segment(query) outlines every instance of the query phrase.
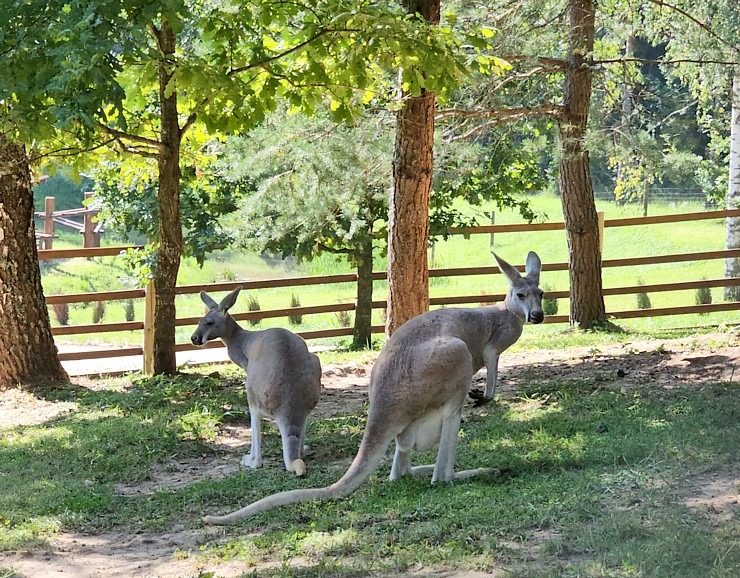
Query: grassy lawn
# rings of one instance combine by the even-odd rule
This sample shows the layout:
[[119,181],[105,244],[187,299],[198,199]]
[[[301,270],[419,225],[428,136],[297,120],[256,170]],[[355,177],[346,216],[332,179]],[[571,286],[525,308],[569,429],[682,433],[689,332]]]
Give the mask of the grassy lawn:
[[[740,575],[740,525],[735,504],[729,514],[691,505],[707,481],[730,476],[735,494],[740,465],[738,381],[691,384],[679,376],[671,387],[659,387],[652,378],[626,388],[612,368],[635,362],[647,374],[671,345],[656,344],[655,350],[642,354],[626,351],[606,373],[594,365],[575,373],[559,362],[534,364],[522,370],[522,385],[490,407],[466,409],[457,459],[458,469],[482,466],[500,469],[499,475],[433,486],[424,478],[388,482],[390,455],[373,478],[348,499],[276,510],[223,530],[203,526],[202,514],[223,512],[285,488],[325,486],[338,478],[354,455],[363,431],[365,414],[343,411],[341,391],[335,395],[335,410],[309,422],[309,441],[314,450],[305,479],[286,474],[279,465],[280,443],[274,428],[266,431],[264,454],[275,458],[259,471],[239,471],[218,479],[192,476],[181,483],[138,493],[120,489],[148,483],[153,471],[173,463],[197,463],[224,458],[237,463],[239,454],[213,442],[229,428],[247,422],[240,374],[233,368],[219,368],[221,376],[188,375],[147,379],[118,378],[66,388],[28,392],[47,403],[64,405],[72,410],[37,425],[0,426],[0,552],[43,548],[63,530],[92,534],[108,532],[154,536],[177,527],[196,536],[196,546],[181,551],[177,557],[207,564],[237,561],[252,569],[246,576],[353,577],[433,570],[500,571],[514,577],[728,577]],[[561,333],[558,348],[582,343]],[[416,463],[432,463],[434,454],[425,454]]]

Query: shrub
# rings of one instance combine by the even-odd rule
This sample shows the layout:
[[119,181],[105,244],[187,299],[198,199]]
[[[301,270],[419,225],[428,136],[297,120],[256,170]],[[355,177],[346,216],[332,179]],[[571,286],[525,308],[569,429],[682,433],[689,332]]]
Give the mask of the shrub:
[[94,324],[102,322],[105,314],[105,301],[96,301],[93,306],[93,310],[92,321]]
[[[249,295],[247,302],[247,306],[249,311],[260,311],[261,307],[258,298],[253,295]],[[249,323],[253,326],[259,325],[261,319],[249,319]]]
[[351,326],[351,316],[349,311],[344,310],[342,311],[338,311],[334,313],[335,316],[340,327],[346,328]]
[[[301,325],[302,321],[302,315],[290,315],[288,318],[290,323],[293,325]],[[290,308],[300,307],[301,303],[299,297],[293,293],[290,299]]]
[[[636,294],[637,309],[651,309],[652,305],[648,294],[644,292],[641,292]],[[641,286],[645,283],[639,278],[636,285]]]
[[[698,305],[712,304],[712,300],[711,289],[708,287],[701,287],[696,289],[695,298],[695,303]],[[706,280],[706,278],[702,278],[702,280]]]
[[60,325],[65,326],[69,324],[69,305],[66,303],[56,303],[51,306],[55,316]]
[[[548,298],[544,297],[542,301],[542,308],[545,315],[557,315],[559,306],[558,304],[558,300],[554,298]],[[542,289],[547,293],[553,290],[551,286],[543,285]]]
[[131,322],[135,320],[135,305],[133,299],[129,299],[123,302],[125,319],[127,322]]
[[216,275],[215,282],[232,282],[237,280],[238,276],[233,270],[226,268]]

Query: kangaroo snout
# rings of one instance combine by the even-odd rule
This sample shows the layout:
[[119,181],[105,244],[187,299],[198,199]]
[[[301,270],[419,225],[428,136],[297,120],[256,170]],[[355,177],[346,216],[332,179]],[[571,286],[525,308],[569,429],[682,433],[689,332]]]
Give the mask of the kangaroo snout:
[[196,333],[191,336],[191,340],[192,344],[198,346],[202,345],[202,340],[200,336]]
[[537,324],[544,322],[544,313],[541,309],[537,311],[530,311],[528,316],[528,320],[530,323]]

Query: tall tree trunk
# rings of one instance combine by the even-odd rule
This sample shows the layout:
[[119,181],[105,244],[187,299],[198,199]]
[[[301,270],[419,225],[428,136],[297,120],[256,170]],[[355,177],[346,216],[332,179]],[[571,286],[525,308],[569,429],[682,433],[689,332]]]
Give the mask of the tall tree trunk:
[[33,215],[33,199],[28,162],[24,145],[7,139],[0,133],[0,319],[0,390],[23,383],[36,383],[46,381],[69,381],[69,377],[59,361],[57,350],[52,335],[48,311],[44,299],[36,245]]
[[371,347],[373,283],[372,275],[373,263],[373,254],[372,237],[368,236],[355,255],[354,259],[356,263],[358,278],[354,329],[353,338],[353,347],[358,349]]
[[[406,321],[428,310],[429,304],[428,259],[427,254],[429,230],[429,208],[432,178],[435,94],[424,91],[417,97],[406,95],[404,105],[397,115],[396,139],[393,166],[394,183],[389,205],[388,242],[388,292],[386,332],[389,336]],[[409,13],[417,13],[432,24],[438,24],[440,17],[440,0],[407,0],[403,3]]]
[[559,181],[569,253],[570,305],[570,322],[586,330],[605,320],[605,308],[602,293],[601,262],[598,227],[588,154],[583,141],[587,125],[592,86],[593,72],[589,62],[593,50],[595,10],[593,0],[569,0],[569,48],[564,90],[564,111],[559,120],[560,159],[559,168]]
[[[740,208],[740,67],[735,67],[733,79],[732,100],[729,169],[729,184],[726,202],[727,209]],[[726,222],[726,249],[740,249],[740,217],[727,217]],[[725,277],[740,277],[740,258],[726,258],[725,263]],[[725,287],[724,295],[726,301],[740,301],[740,287]]]
[[154,280],[155,294],[155,304],[153,336],[153,373],[175,374],[177,369],[175,351],[175,289],[183,244],[182,230],[179,206],[181,129],[179,125],[176,90],[170,85],[173,74],[176,37],[171,25],[164,19],[159,35],[159,45],[161,53],[159,68],[159,85],[161,129],[161,143],[158,162],[158,198],[159,220],[158,224],[159,242]]

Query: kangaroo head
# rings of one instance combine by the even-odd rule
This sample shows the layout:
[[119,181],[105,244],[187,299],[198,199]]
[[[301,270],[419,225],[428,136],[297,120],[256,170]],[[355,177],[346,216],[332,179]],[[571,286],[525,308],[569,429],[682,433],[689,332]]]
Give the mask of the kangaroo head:
[[539,287],[539,276],[541,268],[541,260],[535,252],[528,252],[525,268],[525,276],[521,276],[519,272],[511,265],[494,253],[495,258],[501,271],[509,281],[510,287],[505,300],[506,308],[511,312],[529,322],[536,324],[541,323],[544,319],[544,313],[542,309],[542,302],[543,292]]
[[230,293],[218,304],[202,290],[200,293],[201,300],[208,306],[209,310],[201,319],[196,329],[191,338],[191,342],[197,346],[203,345],[209,341],[223,336],[229,326],[227,323],[228,311],[235,303],[241,288],[237,288]]

